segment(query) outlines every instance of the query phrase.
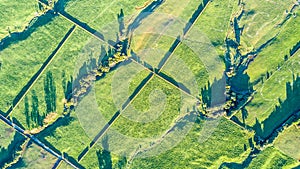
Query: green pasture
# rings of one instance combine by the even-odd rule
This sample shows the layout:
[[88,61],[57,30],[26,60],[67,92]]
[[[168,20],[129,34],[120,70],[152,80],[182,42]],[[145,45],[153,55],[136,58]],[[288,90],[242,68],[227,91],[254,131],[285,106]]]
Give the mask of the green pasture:
[[229,21],[234,11],[234,9],[237,9],[237,5],[234,4],[232,0],[215,0],[209,3],[204,12],[203,13],[195,23],[189,34],[187,35],[187,39],[191,39],[196,40],[202,39],[204,37],[208,39],[209,40],[204,42],[210,44],[212,44],[216,49],[219,55],[223,55],[225,50],[221,47],[223,47],[225,38],[228,32],[227,32],[230,25]]
[[298,159],[300,159],[300,152],[298,148],[297,147],[299,146],[300,142],[300,129],[296,125],[292,125],[281,133],[279,135],[276,139],[274,145],[275,147],[288,156],[289,156],[297,160]]
[[34,18],[38,13],[39,11],[38,6],[38,2],[35,0],[25,0],[15,1],[5,0],[1,0],[0,3],[0,12],[0,24],[1,22],[0,31],[0,39],[1,39],[9,35],[9,31],[11,33],[16,32],[20,32],[28,25],[30,20]]
[[6,111],[11,105],[13,100],[30,79],[38,70],[51,53],[57,46],[67,32],[70,27],[69,23],[60,17],[55,17],[51,22],[46,25],[37,28],[29,37],[24,40],[14,43],[0,52],[0,59],[2,63],[0,73],[1,71],[0,78],[2,79],[0,83],[0,90],[1,96],[0,107],[2,111]]
[[36,168],[47,169],[53,167],[57,159],[57,158],[43,149],[33,143],[29,144],[31,145],[26,145],[26,148],[23,150],[22,155],[22,156],[19,162],[14,165],[13,166],[13,167],[22,169],[25,168]]
[[127,109],[122,112],[123,115],[118,118],[113,125],[112,128],[118,131],[123,134],[130,136],[139,138],[148,137],[159,135],[163,132],[170,128],[170,125],[180,113],[179,109],[181,105],[181,95],[180,91],[169,84],[162,80],[157,77],[153,77],[153,78],[140,92],[136,98],[132,102]]
[[[99,168],[100,165],[112,166],[113,168],[117,168],[117,165],[119,158],[118,156],[110,152],[109,151],[103,154],[101,154],[99,153],[103,150],[102,146],[98,145],[96,145],[96,146],[92,148],[84,158],[80,162],[80,164],[86,168]],[[104,161],[106,162],[103,162]],[[107,164],[108,163],[110,164]]]
[[7,125],[2,122],[0,122],[0,163],[0,167],[2,167],[7,164],[12,162],[14,159],[15,154],[17,157],[21,152],[22,148],[21,145],[25,142],[26,138],[22,135],[16,132],[15,133],[15,129]]
[[[293,75],[297,76],[300,72],[299,66],[300,62],[299,51],[294,57],[289,60],[285,62],[283,66],[272,74],[269,79],[265,80],[263,84],[256,85],[256,89],[257,93],[254,95],[254,99],[246,106],[247,114],[247,118],[245,118],[245,122],[247,125],[254,126],[256,122],[256,118],[260,122],[262,122],[268,118],[274,110],[276,105],[279,105],[279,97],[282,102],[286,99],[286,82],[293,82]],[[284,118],[288,117],[292,112],[286,112],[286,114],[278,115],[271,121],[274,121],[274,126],[278,126],[277,122]],[[264,133],[270,133],[274,128],[270,128],[268,127],[263,127]],[[241,111],[237,115],[241,122],[243,121]]]
[[[141,11],[136,9],[136,7],[138,7],[143,6],[146,1],[147,3],[147,0],[130,1],[116,0],[107,0],[101,1],[101,3],[95,2],[97,1],[81,0],[73,0],[75,1],[70,1],[66,3],[65,7],[65,11],[67,12],[82,22],[86,23],[91,27],[102,33],[104,31],[110,31],[112,30],[108,30],[104,27],[117,25],[117,14],[119,14],[121,9],[123,9],[125,16],[129,16],[128,20],[132,19],[131,15],[135,15],[139,13]],[[114,32],[118,32],[117,28]]]
[[[58,52],[53,60],[30,90],[26,96],[28,99],[29,107],[29,111],[31,111],[32,97],[34,90],[38,98],[38,110],[40,114],[46,113],[45,90],[45,80],[48,72],[52,74],[53,78],[54,85],[56,89],[55,96],[56,94],[56,112],[60,115],[62,114],[64,106],[63,99],[65,99],[65,90],[63,85],[67,85],[68,82],[72,83],[71,76],[75,78],[74,76],[76,68],[82,66],[83,62],[78,61],[78,58],[83,57],[87,57],[84,54],[83,50],[86,46],[90,36],[82,30],[76,29],[74,33],[68,39]],[[26,121],[26,117],[24,113],[25,109],[25,100],[23,99],[18,106],[12,113],[12,116],[17,118],[25,128],[31,128],[30,126],[28,127],[25,122]],[[99,48],[98,52],[100,50],[100,46]]]
[[[265,75],[267,71],[275,71],[278,65],[280,65],[284,64],[284,57],[285,55],[289,55],[289,50],[299,41],[300,35],[300,29],[298,25],[300,24],[300,19],[299,17],[293,18],[295,17],[291,17],[289,21],[285,24],[279,34],[271,45],[266,47],[267,48],[262,49],[262,52],[258,54],[254,61],[249,66],[246,72],[247,72],[250,77],[250,81],[253,82],[260,78],[260,77]],[[298,15],[299,15],[299,9],[294,12]]]
[[[213,130],[212,135],[206,135],[200,136],[207,133],[200,131],[205,127],[206,123],[202,120],[199,125],[199,123],[195,123],[193,127],[180,143],[171,149],[152,157],[142,158],[137,158],[133,159],[132,163],[129,168],[217,168],[224,162],[234,162],[241,163],[247,156],[250,151],[248,140],[252,135],[244,131],[236,125],[224,118],[221,118],[219,124],[217,125],[215,130]],[[203,136],[208,139],[201,142],[199,142]],[[244,146],[247,146],[245,151]]]
[[280,30],[280,28],[276,26],[281,23],[287,15],[285,12],[286,10],[290,10],[295,1],[291,0],[285,1],[278,0],[272,1],[264,1],[258,2],[254,0],[244,0],[244,13],[239,23],[240,27],[245,26],[241,38],[242,43],[245,47],[249,49],[253,48],[257,48],[271,38],[277,34]]
[[292,168],[297,166],[297,161],[285,155],[273,147],[267,147],[256,156],[258,157],[255,157],[247,168],[252,169],[267,169],[280,168],[287,169]]

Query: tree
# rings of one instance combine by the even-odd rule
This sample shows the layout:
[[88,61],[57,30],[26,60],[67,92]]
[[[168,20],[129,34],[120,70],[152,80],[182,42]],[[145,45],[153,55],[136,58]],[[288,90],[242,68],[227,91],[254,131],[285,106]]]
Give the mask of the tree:
[[35,123],[31,126],[34,127],[38,127],[35,125],[39,124],[38,120],[40,120],[38,106],[39,108],[38,103],[38,98],[36,94],[35,90],[32,90],[32,102],[31,109],[32,107],[31,114],[31,120]]
[[288,55],[285,55],[284,58],[285,61],[289,60],[288,59]]
[[119,26],[119,32],[120,36],[124,36],[123,35],[125,29],[124,18],[124,13],[122,8],[120,11],[120,14],[117,14]]
[[103,138],[102,145],[103,149],[102,150],[98,150],[96,153],[98,158],[99,165],[99,169],[112,169],[112,161],[110,152],[109,151],[108,138],[107,136]]
[[266,79],[269,79],[270,75],[271,74],[267,71],[266,75]]
[[45,98],[46,106],[46,114],[50,113],[51,112],[55,112],[56,110],[56,88],[53,76],[51,72],[47,72],[46,77],[44,83]]

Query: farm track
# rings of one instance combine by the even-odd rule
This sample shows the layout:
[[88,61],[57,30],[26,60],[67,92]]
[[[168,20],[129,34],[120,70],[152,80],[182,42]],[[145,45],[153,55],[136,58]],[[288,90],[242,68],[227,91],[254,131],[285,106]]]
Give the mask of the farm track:
[[6,113],[6,117],[10,116],[13,111],[18,105],[33,86],[46,69],[50,64],[53,60],[58,52],[59,52],[61,48],[74,31],[76,27],[75,25],[71,27],[63,38],[57,46],[46,60],[40,68],[31,78],[27,83],[21,90],[18,94],[13,101],[13,104]]
[[[89,151],[109,129],[113,124],[120,116],[122,112],[120,111],[124,111],[127,107],[136,97],[145,86],[153,77],[154,73],[148,68],[141,64],[138,65],[140,65],[151,71],[149,75],[147,77],[149,80],[146,81],[146,83],[143,83],[143,81],[139,84],[140,88],[139,91],[133,93],[122,106],[122,110],[117,111],[109,121],[100,131],[92,141],[88,147],[84,149],[80,155],[79,155],[78,159],[79,163],[85,156]],[[179,35],[179,37],[173,43],[168,52],[164,57],[160,63],[158,70],[158,74],[159,73],[172,55],[177,47],[181,44],[182,40]],[[187,26],[187,28],[185,28],[185,32],[183,37],[187,34],[201,15],[206,8],[210,2],[208,2],[202,10],[198,13],[197,12],[197,17],[194,19],[193,20],[192,24]],[[138,63],[137,61],[134,62]]]

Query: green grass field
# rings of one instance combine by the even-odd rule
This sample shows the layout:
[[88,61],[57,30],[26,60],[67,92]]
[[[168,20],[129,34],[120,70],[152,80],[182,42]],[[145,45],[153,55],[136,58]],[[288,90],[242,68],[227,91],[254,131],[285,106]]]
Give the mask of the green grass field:
[[[243,131],[236,125],[223,118],[222,117],[219,124],[216,129],[208,139],[202,143],[199,140],[201,131],[205,123],[195,124],[192,129],[184,139],[180,143],[170,150],[157,155],[157,156],[145,158],[135,158],[130,166],[130,168],[197,168],[216,168],[220,166],[223,162],[236,162],[241,163],[246,157],[249,152],[248,139],[252,135]],[[245,152],[244,148],[244,143],[248,149]]]
[[273,147],[268,147],[258,154],[256,158],[254,158],[248,167],[250,169],[267,169],[280,168],[287,169],[292,168],[297,166],[297,161],[283,154],[275,148]]
[[[107,74],[104,79],[97,81],[95,85],[95,93],[97,101],[98,111],[104,116],[106,120],[110,120],[110,119],[121,107],[121,106],[126,100],[133,92],[141,82],[149,73],[149,72],[145,70],[141,67],[135,63],[131,63],[130,65],[126,65],[128,68],[122,67],[114,71]],[[132,70],[132,74],[128,73]]]
[[[278,64],[283,64],[284,60],[284,55],[289,55],[289,50],[299,41],[300,35],[300,28],[296,25],[300,25],[300,19],[299,17],[293,18],[295,17],[291,17],[289,21],[283,27],[280,33],[277,37],[275,41],[269,46],[263,49],[263,51],[256,57],[254,62],[250,64],[248,70],[247,68],[247,72],[250,77],[250,81],[253,82],[259,78],[263,75],[268,71],[273,71],[277,68]],[[299,14],[299,10],[296,10],[295,13]]]
[[[35,17],[38,13],[39,9],[38,8],[38,4],[36,0],[25,0],[15,1],[5,0],[1,0],[0,3],[0,12],[1,15],[0,20],[1,25],[0,28],[0,39],[4,38],[4,37],[9,35],[9,32],[13,33],[14,32],[20,32],[28,25],[29,21]],[[10,19],[13,17],[15,19]]]
[[274,146],[282,152],[291,157],[297,160],[299,160],[300,158],[300,152],[298,148],[297,147],[299,146],[300,142],[300,129],[295,125],[293,125],[281,133],[279,135],[276,139]]
[[[181,96],[180,91],[158,78],[154,77],[145,87],[140,93],[133,101],[131,105],[124,111],[122,116],[113,124],[113,128],[123,134],[133,137],[141,138],[154,136],[159,135],[170,127],[170,125],[174,119],[178,116],[180,112],[178,110],[181,103]],[[159,107],[164,107],[164,109],[159,109]],[[125,126],[130,126],[130,128],[124,127]]]
[[38,28],[26,39],[13,44],[7,48],[1,51],[1,56],[0,58],[2,63],[1,70],[0,78],[2,79],[0,83],[1,100],[0,104],[0,108],[2,111],[6,111],[12,103],[13,100],[16,96],[27,83],[30,79],[38,70],[51,53],[56,47],[70,27],[69,23],[60,17],[56,17],[48,24]]
[[[235,0],[214,0],[209,2],[203,12],[183,38],[184,28],[202,0],[165,0],[153,13],[147,16],[132,34],[130,48],[136,53],[144,67],[133,61],[127,60],[93,83],[90,91],[86,93],[70,114],[64,113],[68,85],[90,69],[98,64],[102,46],[107,50],[107,45],[78,26],[58,51],[53,60],[11,113],[10,116],[17,124],[33,133],[37,126],[32,118],[28,125],[28,120],[36,110],[42,115],[47,114],[49,105],[56,104],[54,111],[56,115],[49,126],[35,134],[40,141],[67,159],[79,163],[86,168],[99,168],[103,165],[119,168],[125,155],[128,161],[126,168],[200,168],[217,168],[229,164],[244,164],[251,150],[253,137],[258,131],[248,132],[227,118],[200,120],[196,111],[196,97],[200,96],[201,88],[206,85],[208,80],[220,79],[225,68],[222,58],[225,50],[224,40],[231,29],[230,22],[239,8]],[[284,57],[300,39],[300,18],[292,16],[280,29],[275,26],[286,17],[285,10],[292,6],[293,0],[284,1],[276,0],[260,2],[245,0],[243,2],[245,11],[239,23],[240,28],[245,25],[240,47],[242,52],[249,51],[257,47],[279,32],[278,36],[271,45],[263,49],[246,70],[252,83],[268,71],[272,71],[270,78],[254,86],[256,93],[253,100],[246,107],[248,114],[244,124],[254,128],[256,121],[263,122],[271,116],[275,106],[279,105],[278,98],[284,101],[286,97],[286,82],[291,82],[294,74],[300,73],[300,52],[285,62]],[[48,13],[51,19],[39,25],[23,40],[13,37],[12,43],[0,51],[0,91],[1,95],[0,106],[1,112],[7,111],[18,94],[51,54],[66,34],[74,24],[61,15],[55,16]],[[103,34],[105,41],[116,40],[118,31],[117,14],[123,9],[125,16],[125,27],[129,25],[152,0],[125,1],[121,0],[104,0],[100,2],[85,0],[64,1],[65,11],[75,18]],[[268,145],[252,160],[248,168],[291,168],[299,165],[300,152],[296,149],[299,142],[299,128],[290,125],[275,140],[274,145]],[[22,31],[31,19],[38,15],[38,1],[29,1],[11,2],[7,0],[0,0],[0,22],[0,39],[15,31]],[[10,168],[51,168],[58,159],[34,144],[28,144],[22,151],[22,160]],[[26,139],[12,128],[0,122],[0,168],[17,149]],[[183,93],[175,86],[154,74],[146,84],[145,79],[149,78],[149,71],[145,69],[147,63],[152,67],[157,68],[168,51],[172,49],[172,45],[178,36],[183,40],[174,51],[160,71],[166,79],[183,84],[191,94]],[[287,112],[274,118],[274,125],[263,126],[264,136],[268,136],[283,118],[287,117],[293,112]],[[93,139],[119,110],[121,114],[95,144]],[[54,87],[55,100],[50,102],[47,97]],[[58,168],[73,168],[63,161]],[[99,153],[105,147],[112,152]],[[235,114],[242,121],[242,112]],[[128,102],[133,93],[137,96]],[[47,89],[46,84],[53,82]],[[299,15],[298,6],[295,15]],[[75,83],[81,86],[84,82]],[[277,70],[278,65],[282,66]],[[84,155],[82,160],[78,161]]]
[[241,39],[245,48],[259,47],[261,45],[266,41],[276,35],[280,30],[280,28],[276,28],[277,25],[283,21],[287,14],[285,14],[285,10],[290,10],[295,1],[291,0],[285,1],[278,0],[257,2],[254,0],[246,0],[244,8],[245,11],[241,19],[240,24],[241,28],[244,24],[245,25],[242,38]]
[[[87,58],[99,56],[100,48],[101,44],[97,39],[97,41],[91,36],[84,31],[77,28],[71,36],[65,43],[45,72],[52,72],[55,81],[56,91],[56,101],[57,109],[56,111],[60,116],[63,112],[63,100],[65,97],[63,85],[62,83],[66,83],[66,82],[71,80],[71,76],[75,76],[78,70],[87,59]],[[38,136],[48,142],[48,144],[53,146],[53,147],[61,152],[65,152],[70,156],[76,159],[81,151],[82,151],[90,140],[86,132],[82,127],[80,120],[77,116],[77,112],[72,112],[71,115],[70,122],[66,122],[69,120],[63,120],[59,122],[54,123],[50,130],[45,130],[50,133],[41,132],[43,133]],[[46,106],[44,96],[44,81],[47,73],[44,73],[31,90],[35,90],[39,98],[39,112],[45,112]],[[26,128],[26,121],[24,113],[24,99],[18,107],[12,114],[12,116],[20,120],[21,124]],[[28,96],[30,105],[30,99],[32,94],[29,92]],[[62,76],[62,71],[64,71],[65,75],[65,80]],[[96,44],[97,48],[94,48]],[[62,69],[61,66],[65,67]],[[93,49],[90,51],[88,50]]]
[[14,160],[14,156],[19,156],[21,152],[22,148],[21,146],[25,141],[26,140],[24,136],[18,133],[11,127],[1,122],[0,125],[0,133],[1,131],[0,138],[0,166],[1,168],[6,165],[10,163]]
[[69,155],[68,156],[72,157],[77,160],[78,155],[79,155],[84,148],[85,148],[86,144],[90,142],[91,138],[89,138],[83,129],[80,123],[80,122],[76,116],[77,115],[73,113],[68,119],[67,117],[59,122],[54,123],[52,127],[49,128],[38,134],[38,138],[51,147],[61,152],[62,153],[66,153]]
[[[299,51],[294,57],[289,60],[282,66],[280,70],[274,72],[270,78],[264,81],[264,83],[256,86],[257,93],[254,95],[254,99],[246,107],[248,112],[248,116],[245,120],[245,124],[252,126],[256,123],[256,119],[261,122],[267,119],[271,114],[275,108],[275,106],[279,104],[278,98],[284,101],[286,98],[286,82],[292,82],[293,78],[293,74],[297,75],[300,71],[299,67],[300,59]],[[288,112],[285,114],[276,116],[276,119],[271,119],[274,121],[275,126],[280,124],[275,123],[276,122],[283,118],[294,112]],[[264,128],[266,135],[267,135],[275,128]],[[240,111],[237,115],[242,122],[242,116]]]
[[[101,32],[105,31],[109,32],[104,28],[108,26],[110,26],[109,27],[115,24],[117,24],[117,14],[120,13],[120,10],[123,9],[125,16],[129,16],[138,14],[141,10],[136,10],[135,7],[143,6],[143,5],[147,0],[130,1],[114,0],[116,1],[106,0],[100,2],[102,3],[92,2],[88,0],[74,0],[76,1],[71,1],[67,2],[65,9],[66,13],[67,12],[81,21],[86,23],[91,27],[96,30]],[[115,30],[116,33],[119,30]],[[109,33],[113,33],[115,32],[111,32]],[[130,19],[131,17],[127,18]],[[88,10],[88,12],[85,11]],[[77,9],[82,9],[80,10]]]
[[[228,30],[230,18],[233,12],[237,7],[238,6],[234,4],[232,0],[213,0],[207,7],[203,13],[200,17],[195,23],[193,28],[191,30],[189,35],[186,37],[194,40],[194,39],[198,40],[202,38],[199,36],[203,36],[209,40],[210,41],[204,41],[209,44],[210,43],[215,47],[219,55],[223,55],[223,47],[225,38]],[[198,36],[193,36],[197,34],[198,34],[200,35]]]
[[[31,105],[32,99],[32,91],[34,90],[38,98],[38,109],[41,114],[46,113],[46,108],[44,83],[47,76],[47,73],[51,72],[56,89],[56,112],[60,115],[62,114],[64,106],[65,90],[63,86],[69,81],[71,82],[71,75],[75,79],[76,74],[75,70],[82,66],[85,61],[86,61],[90,54],[83,50],[87,48],[89,42],[93,43],[97,43],[101,46],[101,43],[97,41],[94,41],[95,39],[84,31],[80,29],[76,28],[73,33],[61,48],[51,63],[46,69],[41,76],[33,86],[26,96],[29,101],[29,105]],[[13,112],[12,111],[12,116],[17,118],[25,128],[33,128],[26,125],[26,120],[24,112],[25,108],[24,98]],[[94,48],[94,51],[93,55],[99,55],[100,47],[98,48]],[[28,111],[31,111],[30,107]]]
[[[86,168],[99,168],[99,165],[104,165],[102,161],[100,161],[104,158],[102,157],[100,157],[98,153],[103,149],[102,146],[98,145],[94,146],[83,159],[80,163],[82,165]],[[117,168],[117,163],[119,159],[119,157],[118,156],[111,153],[110,153],[103,157],[105,158],[107,158],[111,160],[111,164],[113,168]]]
[[175,79],[178,83],[182,83],[184,85],[190,90],[192,95],[194,96],[198,96],[200,91],[199,88],[200,88],[204,87],[209,79],[209,75],[206,68],[206,65],[204,65],[205,61],[202,60],[201,54],[195,53],[190,47],[183,43],[179,45],[177,49],[175,50],[173,55],[171,56],[170,57],[168,61],[162,69],[162,73],[166,74],[170,77]]
[[53,166],[57,159],[56,157],[46,151],[42,149],[38,146],[33,143],[29,144],[31,145],[26,145],[26,148],[24,149],[23,150],[21,159],[17,164],[13,165],[13,167],[22,169],[25,168],[38,168],[45,169],[53,167]]

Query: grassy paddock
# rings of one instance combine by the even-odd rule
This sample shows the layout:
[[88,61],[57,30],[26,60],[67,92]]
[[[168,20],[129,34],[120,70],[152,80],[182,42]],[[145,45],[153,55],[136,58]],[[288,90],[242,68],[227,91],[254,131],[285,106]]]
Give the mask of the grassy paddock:
[[258,154],[256,158],[254,158],[248,167],[250,169],[262,169],[281,168],[286,169],[296,167],[297,165],[297,161],[283,154],[275,148],[273,147],[268,147]]
[[237,7],[232,0],[213,0],[207,7],[203,13],[200,17],[195,23],[194,26],[190,32],[190,35],[187,36],[188,39],[201,39],[201,37],[197,36],[192,36],[200,33],[201,36],[205,36],[211,41],[205,42],[208,43],[212,43],[212,45],[217,48],[216,49],[218,53],[223,55],[223,50],[222,46],[224,45],[224,40],[226,36],[229,26],[229,21],[232,13]]
[[44,168],[44,169],[53,167],[54,163],[56,162],[57,158],[43,149],[33,143],[30,143],[30,145],[26,145],[26,147],[23,151],[22,153],[22,157],[19,162],[13,165],[14,168],[22,168],[20,169],[27,168]]
[[71,157],[77,160],[78,155],[79,155],[84,148],[85,148],[86,144],[90,142],[91,138],[88,137],[81,125],[75,113],[72,113],[70,117],[66,117],[55,123],[50,127],[38,134],[38,138],[44,143],[49,146],[51,147],[49,148],[55,149],[62,153],[66,153]]
[[35,0],[23,0],[15,1],[5,0],[1,0],[0,3],[1,3],[0,8],[0,16],[1,14],[0,21],[1,25],[0,26],[0,39],[4,38],[4,37],[9,35],[9,32],[13,33],[14,32],[21,32],[28,24],[31,19],[33,19],[38,12],[39,11],[38,6],[38,2]]
[[[279,105],[278,98],[285,101],[286,97],[286,82],[292,82],[293,74],[295,75],[300,72],[299,66],[300,60],[299,51],[294,57],[287,61],[283,67],[279,70],[273,73],[271,77],[262,84],[257,85],[255,88],[257,91],[252,102],[247,105],[246,108],[248,112],[248,116],[245,120],[245,124],[252,126],[256,123],[256,118],[261,122],[265,120],[271,114],[275,107],[275,105]],[[242,122],[241,111],[238,116]],[[282,118],[279,115],[278,118]]]
[[[135,158],[129,168],[217,168],[224,162],[234,162],[241,163],[247,156],[250,151],[248,144],[248,140],[251,136],[242,130],[234,124],[223,118],[222,118],[217,128],[207,140],[202,143],[198,142],[201,135],[200,134],[203,127],[205,123],[195,124],[192,129],[188,134],[180,143],[170,150],[157,155],[158,156],[143,158]],[[245,152],[244,145],[246,145],[247,149]]]
[[[143,5],[147,0],[130,1],[114,0],[115,1],[107,0],[101,1],[101,3],[95,2],[97,1],[83,0],[74,0],[76,1],[71,1],[67,2],[65,9],[65,11],[81,21],[86,23],[94,29],[98,30],[98,31],[102,32],[103,28],[110,24],[117,24],[117,14],[120,13],[120,10],[123,9],[125,16],[129,16],[134,14],[138,14],[141,10],[136,10],[135,7],[143,6]],[[119,30],[115,30],[116,33]]]
[[170,57],[168,61],[165,65],[162,70],[162,74],[163,73],[176,80],[176,82],[181,83],[190,90],[191,94],[194,96],[198,96],[200,91],[199,89],[205,86],[206,85],[208,80],[209,80],[208,73],[204,64],[203,63],[202,58],[198,54],[194,53],[194,51],[186,45],[184,44],[180,44],[180,46],[175,50],[174,54]]
[[[74,74],[76,66],[81,66],[77,61],[80,56],[83,52],[83,48],[87,45],[87,40],[92,37],[85,32],[79,29],[77,29],[69,38],[62,47],[55,57],[50,65],[46,69],[38,80],[27,94],[26,96],[29,101],[29,105],[33,102],[31,98],[33,89],[35,91],[38,98],[38,110],[41,114],[46,113],[45,91],[44,88],[45,87],[44,82],[46,78],[46,74],[50,72],[52,73],[54,84],[56,88],[56,112],[60,115],[63,111],[64,105],[63,100],[65,97],[65,92],[63,87],[63,83],[66,83],[71,80],[71,75],[75,79]],[[17,118],[21,123],[24,127],[30,129],[31,127],[26,125],[26,118],[24,113],[25,107],[24,98],[12,114],[12,116]],[[31,111],[31,107],[29,107],[29,111]],[[64,71],[64,78],[63,76]]]
[[242,38],[241,38],[244,43],[247,44],[247,47],[258,47],[266,41],[276,35],[276,33],[280,31],[280,28],[276,28],[276,25],[280,23],[286,17],[285,10],[289,10],[290,8],[295,2],[294,0],[281,1],[281,0],[268,1],[264,1],[258,2],[254,0],[244,0],[245,6],[245,11],[242,17],[240,22],[240,26],[245,25]]
[[299,160],[300,158],[300,151],[297,147],[299,146],[300,142],[300,130],[296,125],[292,125],[281,133],[279,135],[276,139],[274,145],[275,147],[285,154],[297,160]]
[[111,160],[111,165],[114,167],[112,168],[117,168],[117,166],[116,166],[119,159],[118,156],[111,153],[107,154],[103,157],[103,156],[100,157],[98,153],[99,153],[99,151],[103,150],[102,146],[98,145],[94,146],[83,159],[80,163],[82,165],[86,168],[98,168],[100,164],[101,165],[104,165],[102,161],[100,160],[105,159],[106,159],[106,162],[110,160]]
[[[178,110],[181,103],[181,98],[180,91],[176,89],[160,79],[155,76],[145,87],[140,93],[133,101],[131,105],[123,112],[124,115],[119,118],[113,125],[113,129],[117,130],[121,133],[130,136],[139,138],[148,137],[159,135],[164,131],[168,129],[173,120],[178,116],[180,112]],[[162,101],[166,105],[161,105],[165,110],[157,109],[159,108],[155,105],[159,105]],[[152,117],[157,119],[153,121],[147,122],[142,122],[146,120],[151,120]],[[156,103],[156,99],[160,99],[160,103]],[[151,96],[154,96],[153,101],[151,102]],[[147,119],[144,117],[147,116]]]
[[[280,33],[275,40],[271,45],[263,49],[263,51],[256,57],[254,62],[250,64],[248,70],[247,68],[247,72],[250,77],[250,81],[253,82],[258,79],[262,76],[268,71],[273,71],[277,68],[278,64],[283,64],[285,55],[289,55],[289,51],[299,40],[300,36],[300,30],[298,26],[300,23],[300,17],[291,17],[290,19],[282,29]],[[295,13],[300,14],[298,9],[297,11],[296,9]]]
[[[56,111],[60,116],[63,111],[63,100],[65,97],[65,92],[63,87],[63,83],[71,82],[71,75],[74,79],[77,71],[88,57],[99,57],[101,44],[99,41],[90,36],[84,31],[80,29],[76,29],[74,33],[71,36],[66,42],[53,61],[49,66],[45,72],[52,72],[55,83],[56,89]],[[46,129],[47,133],[43,131],[39,136],[49,144],[59,151],[67,153],[70,156],[76,159],[80,153],[90,141],[90,139],[83,128],[77,116],[77,112],[71,112],[70,123],[66,123],[66,119],[59,122],[55,122],[51,128],[52,129]],[[46,111],[46,105],[44,95],[44,81],[47,74],[43,74],[36,84],[31,88],[36,91],[39,101],[38,103],[39,107],[39,112],[42,113]],[[17,118],[25,128],[32,128],[30,127],[26,127],[26,119],[24,113],[24,99],[13,113],[12,116]],[[30,91],[28,94],[29,102],[29,106],[31,103],[30,99],[32,94]],[[64,72],[64,77],[62,77],[62,72]]]
[[2,111],[6,111],[11,104],[14,98],[20,92],[23,87],[37,71],[62,39],[67,32],[70,27],[69,23],[60,17],[56,17],[53,21],[46,25],[40,27],[34,32],[26,39],[13,44],[8,48],[4,49],[1,53],[0,59],[2,63],[1,70],[0,78],[2,79],[0,83],[0,91],[1,95],[0,108]]

